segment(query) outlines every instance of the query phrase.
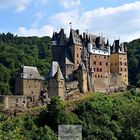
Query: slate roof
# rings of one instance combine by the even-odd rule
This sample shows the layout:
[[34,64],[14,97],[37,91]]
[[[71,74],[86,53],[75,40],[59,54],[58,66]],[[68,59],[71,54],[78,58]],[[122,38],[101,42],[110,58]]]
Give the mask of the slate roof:
[[[52,64],[51,69],[49,74],[49,78],[54,78],[58,71],[58,67],[60,69],[59,65],[57,61],[53,61]],[[62,74],[61,70],[59,70],[60,74],[60,79],[63,80],[64,78]]]
[[70,31],[69,44],[70,45],[76,44],[77,45],[82,45],[82,41],[79,34],[75,31],[77,30],[71,29]]
[[70,50],[66,49],[65,49],[62,56],[60,63],[60,64],[64,65],[65,64],[74,65],[74,63],[73,63],[71,54]]
[[21,66],[21,77],[24,79],[31,79],[42,80],[42,78],[37,68],[38,67],[26,66]]
[[126,43],[121,43],[120,45],[120,40],[115,40],[112,46],[111,47],[111,53],[126,53],[127,51],[127,47]]
[[67,37],[66,39],[66,34],[64,33],[64,29],[61,29],[59,33],[55,32],[54,32],[52,37],[52,41],[55,41],[56,42],[56,46],[57,45],[63,46],[66,45]]
[[113,43],[113,45],[111,47],[111,53],[118,53],[119,51],[120,46],[118,45],[120,45],[120,41],[119,40],[115,40]]
[[102,49],[103,50],[107,50],[107,45],[108,41],[106,44],[105,39],[105,38],[101,36],[97,36],[95,35],[89,34],[89,44],[90,42],[93,46],[93,48]]

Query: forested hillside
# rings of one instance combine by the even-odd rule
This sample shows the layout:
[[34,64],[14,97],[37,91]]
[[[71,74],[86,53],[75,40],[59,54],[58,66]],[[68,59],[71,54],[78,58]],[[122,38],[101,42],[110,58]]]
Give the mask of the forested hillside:
[[129,74],[129,80],[130,84],[136,85],[140,87],[140,39],[136,39],[138,40],[133,40],[133,41],[129,43],[128,50],[128,58]]
[[44,76],[46,75],[50,66],[51,62],[51,55],[50,44],[51,40],[50,37],[41,37],[43,38],[35,37],[17,37],[10,33],[4,34],[0,34],[0,94],[13,94],[14,92],[14,88],[15,78],[17,71],[20,67],[22,65],[26,65],[35,66],[38,68],[41,75]]
[[67,124],[72,124],[76,125],[77,124],[82,125],[82,132],[83,140],[140,140],[140,93],[136,93],[133,89],[131,92],[117,93],[113,95],[95,94],[94,92],[88,99],[77,101],[78,102],[73,101],[69,106],[74,106],[75,109],[71,112],[67,111],[67,106],[57,97],[52,98],[51,103],[39,114],[35,113],[40,111],[37,109],[27,110],[28,112],[24,114],[24,113],[14,118],[7,117],[5,114],[0,114],[0,140],[57,140],[58,125]]

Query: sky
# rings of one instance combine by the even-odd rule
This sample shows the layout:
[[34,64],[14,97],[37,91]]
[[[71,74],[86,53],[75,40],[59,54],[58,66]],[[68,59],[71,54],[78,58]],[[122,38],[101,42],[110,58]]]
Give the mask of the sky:
[[[72,25],[72,29],[79,29],[81,33],[85,32],[97,35],[102,34],[108,39],[112,42],[115,39],[119,39],[123,42],[126,41],[128,42],[134,39],[140,38],[140,0],[81,0],[0,0],[0,33],[5,33],[10,32],[19,36],[38,36],[40,37],[45,36],[49,36],[51,37],[54,31],[59,32],[62,27],[69,37],[69,32]],[[73,23],[70,25],[69,23]]]

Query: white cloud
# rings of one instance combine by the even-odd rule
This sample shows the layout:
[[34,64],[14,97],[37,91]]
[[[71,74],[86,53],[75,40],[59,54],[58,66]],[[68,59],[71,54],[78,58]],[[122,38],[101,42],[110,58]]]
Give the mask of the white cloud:
[[60,5],[61,5],[65,8],[69,8],[74,7],[80,4],[80,0],[59,0]]
[[38,37],[45,36],[52,36],[54,28],[53,27],[49,25],[46,25],[41,28],[36,28],[26,29],[25,27],[21,27],[19,28],[17,33],[15,34],[18,34],[20,36],[40,36]]
[[48,0],[0,0],[0,9],[4,9],[11,8],[11,7],[16,9],[17,13],[18,12],[24,11],[27,7],[28,5],[32,3],[33,4],[39,5],[40,4],[44,5],[48,3]]
[[31,0],[2,0],[4,1],[0,1],[0,9],[4,9],[12,7],[16,8],[17,13],[18,12],[22,12],[21,11],[25,10]]
[[[140,2],[135,2],[133,3],[125,4],[118,7],[112,7],[95,9],[90,11],[87,11],[82,13],[77,10],[66,12],[64,12],[56,14],[50,18],[50,19],[52,23],[57,29],[60,27],[64,27],[65,29],[69,29],[69,22],[72,22],[74,28],[78,28],[83,32],[84,30],[85,32],[87,28],[89,32],[94,34],[98,34],[102,32],[106,37],[110,38],[111,42],[114,38],[115,37],[119,37],[124,41],[129,41],[135,38],[136,37],[140,37],[140,32],[137,31],[140,29]],[[68,30],[65,31],[68,32]]]
[[[32,26],[31,29],[27,29],[23,27],[19,28],[18,33],[19,35],[23,35],[27,36],[32,35],[36,35],[40,36],[47,35],[52,36],[53,28],[54,26],[57,31],[61,28],[64,28],[68,36],[70,27],[69,23],[72,22],[72,24],[73,28],[77,28],[80,29],[80,32],[85,32],[87,28],[89,33],[96,34],[103,33],[105,37],[109,38],[112,42],[114,39],[119,37],[122,41],[130,41],[133,39],[140,37],[140,2],[135,2],[133,3],[125,4],[118,7],[112,7],[95,9],[88,11],[83,12],[83,13],[77,9],[75,10],[62,12],[51,16],[49,19],[50,23],[46,25],[41,28],[37,28],[37,26]],[[41,20],[43,16],[42,13],[37,13],[36,16]]]

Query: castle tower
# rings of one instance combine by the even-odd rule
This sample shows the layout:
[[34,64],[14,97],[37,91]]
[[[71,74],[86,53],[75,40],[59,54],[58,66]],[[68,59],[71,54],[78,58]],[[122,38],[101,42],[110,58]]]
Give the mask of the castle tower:
[[52,49],[52,53],[53,61],[58,61],[58,63],[60,59],[66,46],[66,36],[64,32],[64,29],[61,29],[59,33],[55,32],[53,34],[51,43]]
[[94,80],[90,80],[93,84],[92,83],[94,91],[105,92],[107,91],[105,90],[109,87],[110,77],[110,47],[108,43],[108,41],[106,44],[105,38],[100,36],[97,36],[89,34],[89,39],[87,44],[87,48],[89,55],[89,71],[91,68],[93,72],[94,73],[90,74],[90,78],[92,75],[92,79]]
[[54,96],[60,96],[63,101],[65,97],[64,98],[65,94],[65,85],[64,78],[61,72],[58,62],[54,61],[52,63],[52,67],[50,72],[48,86],[48,97],[51,98]]
[[28,66],[21,66],[21,67],[16,78],[15,83],[15,95],[19,95],[30,96],[34,97],[34,99],[38,99],[42,86],[42,79],[38,70],[36,67]]
[[70,35],[68,43],[68,49],[72,50],[71,51],[73,62],[75,66],[75,69],[77,69],[81,61],[81,57],[82,45],[82,38],[79,33],[79,30],[77,30],[71,29],[70,31]]
[[122,79],[123,82],[127,85],[128,85],[128,69],[127,54],[127,47],[125,43],[120,44],[119,40],[115,40],[111,48],[110,63],[111,64],[110,69],[111,73],[114,73],[119,74]]
[[79,88],[82,93],[84,93],[88,91],[88,80],[87,71],[85,66],[83,62],[81,62],[78,68],[78,78],[79,84]]

